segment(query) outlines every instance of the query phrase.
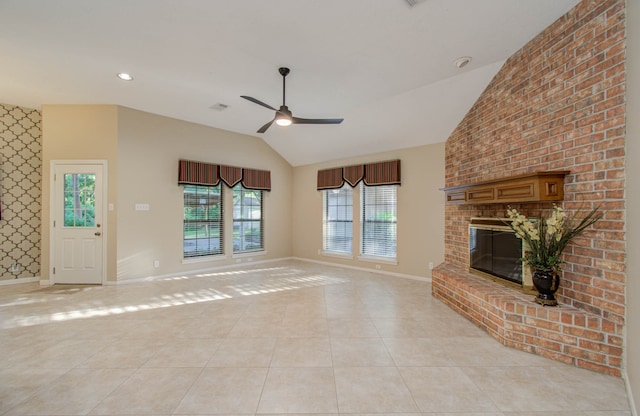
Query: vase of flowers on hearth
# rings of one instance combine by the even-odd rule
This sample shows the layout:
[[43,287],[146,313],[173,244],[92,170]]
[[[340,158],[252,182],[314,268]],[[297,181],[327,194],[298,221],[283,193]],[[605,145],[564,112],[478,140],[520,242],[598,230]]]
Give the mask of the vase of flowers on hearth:
[[562,261],[562,253],[573,238],[581,234],[589,227],[603,217],[597,208],[590,211],[583,218],[568,217],[563,209],[554,204],[552,211],[547,218],[529,219],[516,210],[509,207],[507,214],[510,221],[509,225],[514,231],[517,237],[525,241],[528,246],[522,258],[523,263],[531,267],[533,284],[538,293],[535,299],[537,303],[547,306],[557,306],[557,301],[554,295],[559,286]]

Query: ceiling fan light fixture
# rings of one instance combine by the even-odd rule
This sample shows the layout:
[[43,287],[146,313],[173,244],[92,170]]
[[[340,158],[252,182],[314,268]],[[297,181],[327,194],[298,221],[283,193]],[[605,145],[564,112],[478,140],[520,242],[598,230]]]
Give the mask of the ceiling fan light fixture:
[[279,109],[277,109],[253,97],[243,95],[240,97],[274,111],[276,113],[274,118],[259,129],[256,133],[265,133],[268,128],[275,122],[277,125],[285,127],[294,124],[339,124],[344,120],[341,118],[329,118],[311,119],[295,117],[285,104],[285,78],[290,72],[289,68],[283,67],[278,69],[283,79],[283,85],[282,104]]
[[291,112],[286,105],[283,104],[277,112],[276,111],[275,121],[277,125],[285,127],[291,125],[293,121]]
[[290,125],[292,124],[292,120],[289,118],[285,116],[278,116],[275,121],[277,125],[285,127]]

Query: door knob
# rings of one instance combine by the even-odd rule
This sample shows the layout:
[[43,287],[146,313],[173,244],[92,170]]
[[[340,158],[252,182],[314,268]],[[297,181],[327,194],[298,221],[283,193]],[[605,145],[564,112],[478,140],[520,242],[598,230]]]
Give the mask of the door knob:
[[94,235],[96,236],[100,236],[101,234],[101,232],[95,232]]

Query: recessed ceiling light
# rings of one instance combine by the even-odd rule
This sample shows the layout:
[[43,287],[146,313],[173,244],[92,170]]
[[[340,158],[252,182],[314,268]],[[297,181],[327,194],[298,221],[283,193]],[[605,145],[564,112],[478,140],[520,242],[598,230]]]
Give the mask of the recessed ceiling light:
[[472,58],[468,56],[464,56],[466,57],[461,57],[457,59],[454,61],[454,65],[458,68],[461,69],[467,65],[471,62]]
[[118,73],[117,76],[120,79],[126,81],[131,81],[133,80],[133,76],[127,73],[121,72],[123,73]]

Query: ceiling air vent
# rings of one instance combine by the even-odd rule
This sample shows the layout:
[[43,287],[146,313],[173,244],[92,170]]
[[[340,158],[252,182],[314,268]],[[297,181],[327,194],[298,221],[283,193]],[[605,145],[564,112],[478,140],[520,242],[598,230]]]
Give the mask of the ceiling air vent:
[[426,1],[427,0],[404,0],[410,5],[408,6],[413,7],[417,5]]
[[209,107],[209,108],[213,110],[222,111],[228,108],[228,105],[221,103],[217,103],[213,105]]

